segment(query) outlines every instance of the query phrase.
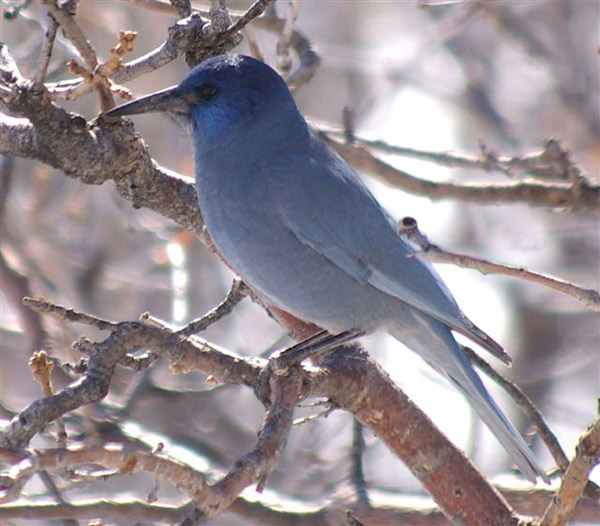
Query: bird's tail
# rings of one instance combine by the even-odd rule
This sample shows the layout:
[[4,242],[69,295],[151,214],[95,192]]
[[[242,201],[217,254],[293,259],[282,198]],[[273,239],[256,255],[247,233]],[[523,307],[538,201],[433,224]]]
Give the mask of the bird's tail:
[[547,481],[547,477],[539,466],[531,450],[491,397],[484,385],[447,327],[429,316],[417,315],[416,324],[409,327],[407,325],[392,327],[390,333],[420,355],[435,369],[457,386],[482,420],[496,437],[515,462],[524,476],[533,483],[539,476]]
[[465,396],[478,415],[507,451],[515,462],[524,476],[533,483],[539,477],[547,481],[547,476],[538,464],[531,450],[517,431],[491,397],[481,380],[455,341],[457,361],[461,362],[458,368],[462,369],[454,375],[449,375],[450,379]]

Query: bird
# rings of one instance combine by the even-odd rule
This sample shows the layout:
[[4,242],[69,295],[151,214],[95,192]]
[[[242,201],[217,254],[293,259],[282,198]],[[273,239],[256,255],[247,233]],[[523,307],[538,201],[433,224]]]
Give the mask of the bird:
[[105,113],[108,118],[151,112],[167,112],[188,125],[192,137],[196,190],[200,208],[209,235],[221,257],[266,303],[333,334],[386,332],[416,353],[460,391],[517,464],[523,475],[532,482],[545,475],[529,447],[493,400],[452,333],[460,333],[508,364],[510,360],[502,347],[467,318],[434,268],[422,259],[413,257],[418,248],[399,236],[389,213],[378,203],[358,174],[335,152],[311,132],[282,76],[264,62],[239,54],[225,54],[206,59],[189,71],[180,84],[126,103]]

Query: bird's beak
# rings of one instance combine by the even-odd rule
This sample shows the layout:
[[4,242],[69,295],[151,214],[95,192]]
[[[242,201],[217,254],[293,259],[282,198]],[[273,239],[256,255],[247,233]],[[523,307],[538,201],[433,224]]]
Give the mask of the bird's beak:
[[163,90],[126,103],[104,113],[105,116],[111,117],[115,117],[145,113],[150,112],[166,112],[183,113],[188,114],[190,110],[190,105],[181,95],[177,90],[175,86]]

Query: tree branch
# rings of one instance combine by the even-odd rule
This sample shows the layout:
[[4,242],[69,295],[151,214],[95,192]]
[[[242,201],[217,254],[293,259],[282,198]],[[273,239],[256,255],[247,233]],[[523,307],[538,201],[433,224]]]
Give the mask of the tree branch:
[[474,269],[484,274],[499,274],[517,278],[544,286],[571,296],[596,312],[600,312],[600,292],[593,289],[586,289],[569,282],[527,270],[523,268],[491,262],[482,258],[447,251],[432,243],[419,231],[417,221],[410,217],[405,217],[400,221],[398,226],[400,235],[417,244],[421,248],[420,252],[415,253],[415,257],[427,260],[436,263],[450,263],[460,267]]
[[374,155],[366,148],[359,143],[349,144],[331,137],[326,133],[317,131],[319,136],[357,170],[372,175],[384,183],[412,194],[427,197],[433,200],[454,199],[464,202],[486,205],[503,203],[524,203],[530,206],[540,206],[559,211],[563,210],[585,212],[600,214],[600,186],[592,184],[585,180],[572,181],[567,183],[536,181],[519,181],[508,183],[463,183],[430,181],[416,177],[402,170],[397,169]]
[[576,449],[576,453],[565,474],[558,492],[553,498],[542,519],[540,526],[561,526],[566,524],[587,485],[591,470],[600,463],[600,419],[597,419],[593,425],[582,436]]
[[[104,341],[95,343],[80,338],[74,345],[90,356],[83,377],[56,394],[36,401],[17,415],[0,433],[0,446],[7,448],[22,448],[48,423],[67,412],[105,397],[115,367],[126,355],[139,349],[147,349],[170,360],[173,372],[180,373],[199,370],[222,382],[240,383],[252,387],[258,392],[267,385],[267,392],[263,399],[269,401],[267,413],[255,450],[240,460],[228,475],[212,489],[202,486],[192,492],[203,518],[226,508],[243,488],[254,481],[259,481],[259,490],[278,457],[292,422],[292,408],[300,399],[309,396],[324,397],[352,413],[375,433],[413,472],[451,520],[480,518],[483,523],[508,525],[517,523],[516,516],[498,492],[491,487],[463,454],[442,435],[431,422],[391,381],[378,365],[358,346],[346,346],[325,358],[318,368],[312,367],[298,371],[296,366],[235,357],[197,338],[181,338],[169,329],[149,326],[139,322],[122,322],[116,327]],[[47,310],[51,315],[64,318],[64,308],[55,307]],[[120,457],[109,466],[125,466],[124,458]],[[87,321],[82,315],[76,321]]]

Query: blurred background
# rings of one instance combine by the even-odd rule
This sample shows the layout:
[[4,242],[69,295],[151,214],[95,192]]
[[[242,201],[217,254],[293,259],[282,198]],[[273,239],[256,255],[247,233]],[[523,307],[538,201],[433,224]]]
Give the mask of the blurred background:
[[[600,124],[598,48],[599,2],[546,2],[300,1],[297,25],[315,47],[323,62],[311,82],[295,91],[296,101],[307,119],[339,126],[344,106],[353,109],[356,135],[410,148],[438,151],[454,150],[480,154],[480,144],[500,155],[520,155],[541,149],[546,138],[557,137],[587,177],[597,184],[600,178]],[[41,346],[34,333],[25,330],[13,270],[27,276],[31,293],[70,307],[115,320],[133,320],[146,311],[177,326],[200,316],[223,299],[234,277],[192,234],[149,210],[136,210],[118,196],[111,184],[89,187],[35,161],[3,158],[1,175],[3,280],[0,308],[1,410],[6,419],[42,395],[26,364],[32,352]],[[569,297],[522,281],[437,265],[465,313],[507,348],[515,361],[512,370],[502,370],[517,382],[540,408],[570,458],[578,438],[598,412],[600,331],[597,315]],[[192,465],[205,458],[215,470],[227,470],[239,456],[253,447],[264,408],[246,387],[209,385],[200,373],[172,376],[167,362],[159,361],[142,374],[119,368],[106,401],[67,416],[67,431],[74,441],[91,432],[106,440],[112,431],[91,426],[93,418],[118,418],[123,432],[149,443],[161,441]],[[434,202],[392,188],[363,175],[377,197],[395,217],[414,216],[429,239],[443,247],[553,275],[588,288],[600,288],[600,235],[597,217],[583,213],[550,211],[511,203],[483,206],[451,201]],[[510,472],[510,460],[487,430],[478,424],[464,400],[413,354],[388,337],[377,335],[364,339],[365,346],[401,386],[488,476]],[[346,413],[337,412],[295,428],[267,488],[289,497],[314,502],[344,486],[349,476],[352,418]],[[88,1],[78,5],[77,21],[101,59],[106,58],[121,29],[139,33],[130,60],[159,46],[177,17],[174,11],[152,8],[154,2]],[[201,336],[240,355],[259,355],[287,342],[281,328],[247,299],[231,314]],[[188,134],[162,115],[136,116],[135,125],[157,162],[180,173],[193,175]],[[2,17],[2,36],[25,76],[33,73],[47,22],[45,9],[33,1],[12,17]],[[420,495],[420,486],[404,466],[366,432],[365,473],[369,487]],[[445,167],[386,154],[385,160],[423,179],[488,182],[507,181],[506,175]],[[66,496],[146,495],[154,489],[152,478],[139,474],[92,483],[80,483]],[[80,359],[69,346],[76,336],[102,337],[85,327],[45,320],[52,339],[45,348],[59,364]],[[188,70],[182,59],[127,84],[136,97],[176,83]],[[72,78],[64,63],[77,55],[69,43],[58,35],[47,81]],[[277,36],[251,26],[237,52],[250,53],[247,41],[253,41],[273,66]],[[91,120],[99,111],[97,97],[90,95],[60,105]],[[528,421],[494,385],[489,388],[523,433],[530,431]],[[157,493],[161,501],[178,502],[182,495],[162,484]],[[534,449],[546,468],[554,466],[543,445],[532,438]],[[43,498],[48,489],[34,477],[25,492]],[[231,512],[212,522],[221,525],[249,524]],[[58,389],[72,380],[58,367],[52,380]],[[4,15],[25,2],[3,0]],[[243,11],[251,2],[226,2],[233,11]],[[53,444],[50,435],[35,438],[34,447]],[[289,3],[277,2],[277,13],[285,18]],[[299,409],[298,416],[314,414],[319,408]],[[207,3],[194,2],[194,7],[208,9]]]

